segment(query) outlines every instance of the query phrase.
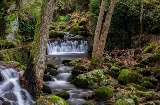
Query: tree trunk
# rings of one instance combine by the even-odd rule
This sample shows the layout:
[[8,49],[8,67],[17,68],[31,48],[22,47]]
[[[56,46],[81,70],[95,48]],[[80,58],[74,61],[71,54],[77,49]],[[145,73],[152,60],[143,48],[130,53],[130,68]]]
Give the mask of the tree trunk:
[[101,5],[100,11],[97,23],[94,37],[93,49],[92,53],[92,57],[94,57],[96,53],[97,49],[97,44],[99,41],[100,35],[102,24],[104,14],[106,3],[107,0],[102,0]]
[[108,33],[109,27],[110,27],[111,19],[113,14],[116,1],[117,0],[111,0],[111,1],[108,13],[107,13],[104,24],[103,25],[102,32],[101,33],[100,40],[97,46],[97,51],[94,57],[98,58],[100,62],[97,62],[99,66],[100,65],[101,67],[102,62],[102,58],[104,51],[105,46]]
[[[35,33],[34,40],[32,44],[31,57],[32,58],[30,61],[26,71],[24,75],[25,85],[26,83],[28,87],[26,87],[30,93],[34,98],[36,98],[40,96],[40,94],[43,84],[43,79],[46,63],[46,52],[48,37],[49,30],[50,24],[50,22],[52,18],[55,2],[55,0],[43,0],[43,3],[39,19],[38,19],[36,28]],[[33,66],[33,70],[32,68]]]

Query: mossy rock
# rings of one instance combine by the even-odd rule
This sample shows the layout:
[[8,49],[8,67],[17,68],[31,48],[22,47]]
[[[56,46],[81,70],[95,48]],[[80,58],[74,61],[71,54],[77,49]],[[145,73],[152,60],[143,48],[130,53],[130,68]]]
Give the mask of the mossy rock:
[[156,79],[160,80],[160,68],[158,68],[154,70],[153,74]]
[[69,32],[71,34],[77,35],[79,31],[88,31],[82,26],[76,25],[72,27]]
[[73,75],[77,75],[82,74],[87,70],[87,68],[83,66],[78,65],[76,66],[71,70],[71,74]]
[[146,65],[139,63],[137,63],[133,66],[136,67],[145,68],[146,66]]
[[146,88],[138,84],[136,84],[132,83],[132,85],[131,83],[129,87],[133,87],[138,90],[144,90],[142,91],[146,90]]
[[153,97],[153,95],[151,93],[142,91],[137,91],[136,94],[138,96],[145,97],[147,99],[152,99]]
[[17,47],[18,44],[15,42],[8,42],[4,40],[0,40],[0,49],[13,48]]
[[88,101],[83,104],[81,105],[95,105],[91,102]]
[[144,49],[143,53],[151,53],[153,49],[153,47],[152,46],[148,46]]
[[145,81],[140,85],[142,86],[146,88],[146,89],[150,89],[155,88],[155,84],[154,86],[150,81]]
[[139,78],[139,74],[135,72],[130,71],[132,70],[127,69],[123,69],[123,71],[122,69],[118,77],[118,81],[122,84],[132,83],[133,81],[133,83],[137,82],[138,78]]
[[129,69],[129,67],[123,65],[123,66],[120,67],[121,71],[123,69]]
[[104,101],[108,100],[112,98],[114,93],[112,89],[113,88],[111,88],[107,86],[102,86],[103,87],[99,87],[97,90],[96,88],[95,95],[95,99],[98,101]]
[[58,91],[55,95],[60,97],[66,100],[68,100],[70,98],[70,94],[66,91],[62,90],[64,91],[59,92]]
[[39,98],[34,105],[46,105],[47,102],[47,105],[53,105],[51,104],[56,105],[69,105],[64,99],[55,95],[50,95],[52,96],[44,96]]
[[150,71],[145,68],[139,68],[135,71],[138,73],[139,73],[144,76],[151,76],[151,71]]
[[43,78],[44,81],[51,81],[52,79],[53,78],[49,75],[45,74]]
[[64,59],[62,62],[62,64],[66,65],[73,60],[70,59]]
[[85,88],[98,88],[99,86],[103,86],[109,84],[109,82],[104,74],[104,72],[105,71],[101,70],[97,69],[99,70],[94,70],[87,73],[81,74],[80,74],[77,76],[75,78],[72,83],[76,85],[77,86]]
[[64,38],[64,33],[59,32],[52,30],[50,30],[49,33],[49,38]]
[[117,78],[121,70],[119,67],[113,66],[110,68],[111,69],[106,72],[111,76],[115,78]]
[[52,94],[52,89],[47,85],[43,84],[42,92],[49,94]]
[[118,99],[114,105],[137,105],[135,104],[133,99],[119,99],[119,101]]
[[47,66],[47,68],[50,68],[57,69],[57,67],[55,67],[55,65],[51,63],[48,63]]
[[159,54],[155,54],[151,56],[150,55],[147,59],[146,58],[147,62],[151,63],[160,62],[160,55]]
[[50,75],[55,76],[59,74],[61,72],[56,69],[51,69],[49,72]]
[[70,61],[72,62],[67,62],[69,63],[65,65],[69,66],[76,66],[78,64],[74,61]]
[[132,99],[134,101],[135,105],[139,105],[140,101],[141,101],[140,98],[139,98],[135,95],[132,94],[128,92],[118,92],[120,93],[116,94],[116,100],[123,99]]
[[55,30],[57,28],[55,26],[51,25],[50,26],[50,30]]
[[108,67],[110,69],[112,66],[112,64],[110,63],[105,63],[104,66]]

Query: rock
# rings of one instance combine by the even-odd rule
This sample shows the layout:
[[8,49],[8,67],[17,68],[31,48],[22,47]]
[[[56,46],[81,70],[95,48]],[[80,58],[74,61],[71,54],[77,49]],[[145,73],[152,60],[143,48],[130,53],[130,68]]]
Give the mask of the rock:
[[103,65],[110,69],[112,66],[112,64],[110,63],[106,63]]
[[72,61],[68,63],[67,66],[76,66],[77,63],[74,61]]
[[145,68],[139,68],[135,71],[138,73],[139,73],[144,76],[151,76],[151,71],[150,71]]
[[145,81],[140,85],[142,86],[146,88],[147,89],[151,89],[156,87],[149,81]]
[[87,88],[98,88],[99,86],[103,86],[109,84],[109,82],[106,78],[104,74],[103,70],[94,70],[87,73],[81,74],[80,74],[77,76],[76,77],[73,81],[74,82],[71,82],[77,86]]
[[146,66],[146,65],[139,63],[137,63],[133,66],[136,67],[145,68]]
[[51,96],[44,96],[39,98],[34,105],[46,105],[47,102],[47,105],[69,105],[64,99],[54,95],[49,95]]
[[47,68],[50,68],[57,69],[57,67],[55,67],[55,65],[51,63],[48,63],[47,66]]
[[75,66],[71,71],[72,76],[73,75],[77,75],[82,74],[87,70],[86,67],[77,65],[78,66]]
[[101,86],[103,87],[98,87],[100,88],[96,89],[95,94],[95,99],[98,101],[104,101],[108,100],[113,97],[113,93],[114,93],[112,89],[113,88],[111,88],[107,86]]
[[45,74],[43,78],[44,81],[51,81],[52,79],[53,78],[49,75]]
[[82,26],[76,25],[72,27],[69,31],[70,35],[71,34],[77,35],[79,33],[77,32],[84,31],[88,31]]
[[12,105],[9,101],[5,101],[1,104],[4,105]]
[[6,100],[5,99],[1,97],[0,98],[0,99],[2,102]]
[[94,105],[94,104],[88,101],[83,104],[81,105]]
[[117,101],[116,102],[114,105],[136,105],[133,100],[134,99],[120,99]]
[[139,74],[135,72],[130,71],[132,70],[127,69],[123,69],[123,71],[122,69],[118,77],[118,81],[122,84],[132,83],[133,82],[134,83],[135,81],[136,83],[139,77]]
[[52,94],[52,89],[48,86],[44,84],[43,85],[42,92],[49,94]]
[[62,62],[62,64],[66,65],[73,60],[70,59],[64,59]]
[[153,98],[153,95],[150,93],[149,92],[137,91],[136,94],[138,96],[144,97],[149,100]]
[[156,79],[160,80],[160,69],[158,68],[154,70],[153,74]]
[[7,92],[6,94],[5,92],[3,97],[9,100],[13,101],[17,101],[17,98],[15,94],[11,92]]
[[51,69],[49,72],[50,75],[55,76],[59,74],[61,72],[56,69]]
[[110,70],[107,71],[109,75],[115,78],[117,78],[121,70],[119,67],[113,66],[112,66]]
[[59,32],[52,30],[50,30],[49,33],[49,38],[64,38],[64,33]]
[[60,97],[66,100],[68,100],[70,98],[70,94],[66,91],[62,91],[55,94],[55,95]]

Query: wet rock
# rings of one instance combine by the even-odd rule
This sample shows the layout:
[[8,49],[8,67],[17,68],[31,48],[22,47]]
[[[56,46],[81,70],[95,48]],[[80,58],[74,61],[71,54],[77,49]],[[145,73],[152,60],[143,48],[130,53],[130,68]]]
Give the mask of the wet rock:
[[44,81],[51,81],[52,79],[53,78],[49,75],[45,74],[43,78]]
[[62,61],[62,64],[66,65],[73,60],[69,59],[66,59]]
[[66,91],[62,91],[55,94],[55,95],[60,97],[66,100],[68,100],[70,98],[70,94]]
[[44,84],[43,85],[42,92],[49,94],[52,94],[52,89],[48,86]]
[[27,94],[25,90],[21,90],[20,92],[23,100],[27,100]]
[[12,105],[9,101],[5,101],[1,104],[4,105]]
[[72,76],[73,75],[77,75],[82,74],[87,70],[86,67],[82,66],[75,66],[71,71]]
[[76,77],[73,81],[74,82],[71,82],[77,86],[87,88],[98,88],[99,86],[103,86],[109,84],[109,82],[106,78],[104,74],[103,70],[94,70],[87,73],[81,74],[80,74],[77,76]]
[[48,63],[47,66],[47,68],[52,68],[57,69],[57,67],[55,67],[55,65],[51,63]]
[[[0,96],[0,101],[3,101],[1,102],[5,101],[5,99],[1,97]],[[0,105],[1,105],[1,104],[0,103]]]
[[104,101],[108,100],[113,97],[113,93],[114,93],[112,89],[113,88],[111,88],[107,86],[101,86],[103,87],[99,87],[95,92],[95,99],[98,101]]
[[56,69],[51,69],[49,72],[50,75],[55,76],[59,74],[61,72]]
[[13,101],[17,101],[17,98],[15,94],[11,92],[7,92],[9,93],[6,93],[2,96],[8,99],[9,100]]
[[64,37],[64,33],[59,32],[52,30],[50,30],[49,33],[49,38],[63,38]]

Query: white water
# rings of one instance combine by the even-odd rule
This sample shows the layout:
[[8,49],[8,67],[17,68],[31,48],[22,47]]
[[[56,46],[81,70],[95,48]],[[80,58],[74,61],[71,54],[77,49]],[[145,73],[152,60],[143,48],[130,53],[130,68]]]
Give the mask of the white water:
[[4,98],[6,102],[7,101],[8,101],[12,103],[12,105],[31,105],[33,104],[32,99],[28,92],[20,86],[19,82],[18,78],[19,80],[20,73],[19,73],[12,68],[7,68],[3,66],[0,66],[0,73],[3,79],[3,80],[0,85],[0,97]]
[[88,48],[88,44],[87,41],[79,40],[81,41],[73,40],[75,41],[71,40],[73,41],[65,41],[59,42],[61,41],[56,41],[52,42],[47,45],[48,49],[48,55],[59,55],[74,54],[79,54],[86,53]]

